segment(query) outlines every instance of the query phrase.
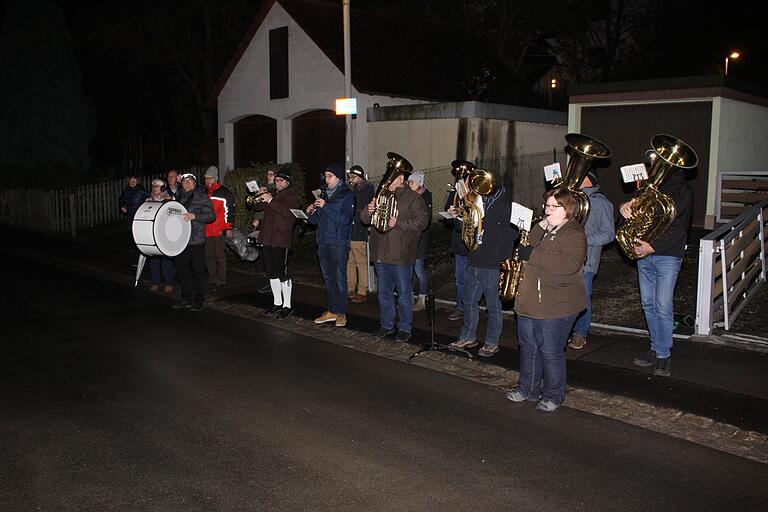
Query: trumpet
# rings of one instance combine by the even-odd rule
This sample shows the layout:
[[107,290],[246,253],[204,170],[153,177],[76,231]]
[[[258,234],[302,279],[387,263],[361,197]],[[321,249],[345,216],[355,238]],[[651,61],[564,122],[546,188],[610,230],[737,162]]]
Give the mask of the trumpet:
[[252,207],[257,204],[263,202],[262,196],[269,194],[276,195],[277,190],[265,190],[265,191],[252,194],[247,196],[245,202],[247,207]]

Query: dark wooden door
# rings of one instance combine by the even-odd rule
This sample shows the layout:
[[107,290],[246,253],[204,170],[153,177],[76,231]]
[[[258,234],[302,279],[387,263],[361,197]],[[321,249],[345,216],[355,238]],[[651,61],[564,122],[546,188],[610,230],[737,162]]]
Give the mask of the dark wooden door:
[[345,155],[345,141],[346,131],[345,120],[343,116],[337,116],[333,110],[317,110],[300,115],[293,120],[292,129],[292,142],[293,162],[300,164],[306,175],[307,190],[318,188],[321,182],[320,178],[322,170],[326,165],[336,162],[343,162]]
[[250,166],[254,163],[277,162],[277,143],[276,120],[267,116],[253,115],[244,118],[234,123],[234,158],[235,168]]

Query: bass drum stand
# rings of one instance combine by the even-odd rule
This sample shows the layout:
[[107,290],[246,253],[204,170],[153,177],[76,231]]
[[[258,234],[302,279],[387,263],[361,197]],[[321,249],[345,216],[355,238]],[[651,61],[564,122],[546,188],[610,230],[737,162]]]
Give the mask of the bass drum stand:
[[427,345],[423,345],[421,349],[416,352],[409,357],[408,361],[409,365],[413,359],[424,352],[431,351],[437,351],[444,350],[453,353],[461,352],[467,355],[469,359],[473,359],[473,355],[468,351],[464,349],[459,349],[453,348],[448,345],[438,344],[435,341],[435,303],[433,293],[426,296],[426,311],[430,329],[431,339],[431,343]]

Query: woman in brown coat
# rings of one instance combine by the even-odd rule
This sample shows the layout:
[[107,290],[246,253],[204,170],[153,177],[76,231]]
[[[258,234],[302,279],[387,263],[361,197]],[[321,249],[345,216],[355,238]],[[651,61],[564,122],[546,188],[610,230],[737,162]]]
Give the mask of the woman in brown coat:
[[530,245],[520,247],[518,252],[523,262],[523,276],[515,306],[517,315],[518,339],[520,354],[520,378],[517,388],[506,395],[512,402],[537,401],[537,410],[552,412],[563,403],[566,381],[565,351],[569,335],[577,315],[586,308],[586,294],[582,277],[582,271],[587,249],[586,237],[583,228],[575,218],[578,205],[572,193],[564,187],[547,192],[544,196],[544,219],[532,227],[529,237]]

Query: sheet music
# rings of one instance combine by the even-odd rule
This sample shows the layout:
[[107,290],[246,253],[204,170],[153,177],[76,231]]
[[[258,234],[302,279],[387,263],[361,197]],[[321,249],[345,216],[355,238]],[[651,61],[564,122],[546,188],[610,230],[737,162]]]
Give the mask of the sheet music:
[[511,210],[510,223],[516,226],[521,230],[530,231],[534,211],[518,203],[514,202],[513,201]]
[[290,209],[290,212],[298,219],[303,220],[307,220],[308,218],[306,214],[301,210],[295,209]]
[[550,182],[556,179],[562,179],[560,163],[551,164],[544,167],[545,180]]
[[445,211],[440,211],[442,212],[438,212],[438,215],[448,220],[450,220],[453,218],[451,214],[449,212]]
[[315,198],[320,198],[322,191],[321,193],[321,189],[314,189],[316,190],[312,190],[312,193]]
[[628,183],[633,182],[640,180],[647,180],[648,178],[647,170],[644,164],[635,164],[623,166],[620,168],[622,175],[624,183]]
[[253,180],[246,182],[245,184],[247,188],[250,193],[254,193],[258,191],[259,187],[257,182],[254,178]]

